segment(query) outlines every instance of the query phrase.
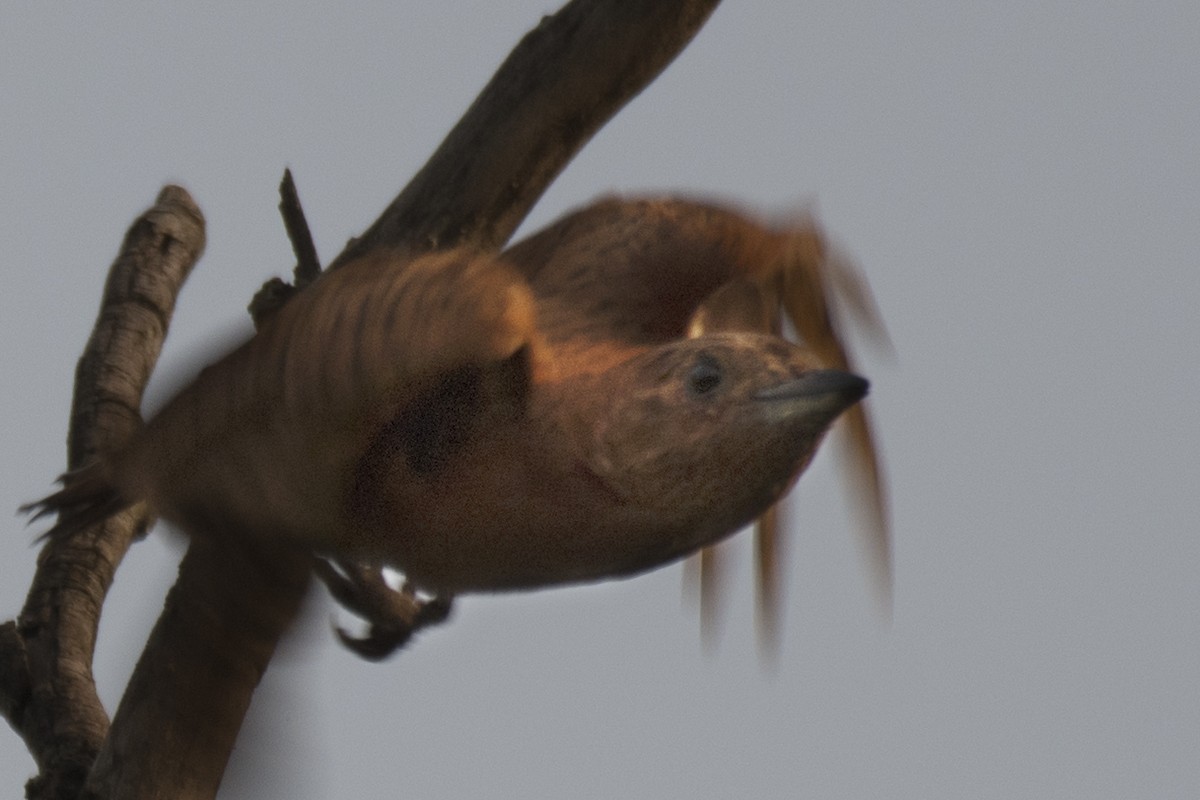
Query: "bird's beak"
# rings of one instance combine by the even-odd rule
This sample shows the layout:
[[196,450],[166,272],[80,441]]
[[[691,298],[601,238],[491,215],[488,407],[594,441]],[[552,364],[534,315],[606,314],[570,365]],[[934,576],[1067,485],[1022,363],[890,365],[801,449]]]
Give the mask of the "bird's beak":
[[789,416],[799,413],[810,417],[822,417],[829,422],[867,394],[869,385],[867,380],[854,374],[838,370],[814,370],[800,377],[759,391],[752,396],[753,400],[779,407],[777,411]]

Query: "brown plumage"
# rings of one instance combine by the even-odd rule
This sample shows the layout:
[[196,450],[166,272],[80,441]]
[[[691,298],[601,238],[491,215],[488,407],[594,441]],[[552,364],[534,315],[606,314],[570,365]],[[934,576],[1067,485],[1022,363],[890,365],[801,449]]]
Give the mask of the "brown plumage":
[[[852,374],[828,315],[819,236],[810,225],[775,231],[727,209],[676,199],[625,201],[612,199],[593,204],[496,256],[459,250],[417,257],[378,252],[325,275],[287,304],[249,341],[198,375],[121,451],[64,478],[64,488],[32,507],[61,515],[50,535],[62,535],[133,502],[146,500],[157,513],[192,533],[217,526],[246,535],[291,537],[325,553],[391,563],[420,588],[440,594],[539,587],[636,573],[686,555],[739,529],[772,506],[806,466],[830,423],[866,393],[867,382]],[[781,304],[804,339],[804,348],[776,336]]]

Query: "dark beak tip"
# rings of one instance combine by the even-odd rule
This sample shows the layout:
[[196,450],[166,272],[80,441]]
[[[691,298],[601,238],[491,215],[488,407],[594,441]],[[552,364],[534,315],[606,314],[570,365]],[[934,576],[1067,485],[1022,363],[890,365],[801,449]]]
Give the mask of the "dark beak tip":
[[870,385],[868,380],[856,374],[840,370],[827,369],[810,372],[798,378],[757,392],[755,398],[761,400],[778,400],[825,395],[835,395],[845,399],[847,406],[859,401],[868,394]]
[[851,379],[850,384],[849,392],[854,394],[856,400],[861,399],[869,394],[870,388],[870,383],[867,379],[852,373],[842,373]]

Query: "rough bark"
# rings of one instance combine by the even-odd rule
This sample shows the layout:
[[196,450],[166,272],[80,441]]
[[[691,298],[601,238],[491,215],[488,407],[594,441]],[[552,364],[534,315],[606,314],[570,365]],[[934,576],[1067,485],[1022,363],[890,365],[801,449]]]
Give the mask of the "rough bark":
[[498,248],[512,235],[529,210],[570,159],[608,119],[650,83],[691,40],[718,4],[718,0],[576,0],[546,18],[523,38],[426,164],[366,232],[350,242],[331,267],[379,247],[403,247],[421,251],[468,243],[487,249]]
[[[108,718],[96,694],[91,668],[100,611],[116,569],[135,535],[147,525],[143,513],[137,509],[119,515],[75,538],[48,541],[39,555],[38,569],[19,619],[0,626],[0,705],[16,731],[24,738],[42,773],[26,787],[30,798],[76,797],[108,730]],[[154,206],[133,223],[111,268],[93,333],[77,365],[75,394],[68,440],[68,465],[77,468],[99,451],[119,446],[138,425],[142,393],[160,351],[178,291],[203,250],[205,239],[203,218],[187,191],[171,185],[161,191]]]

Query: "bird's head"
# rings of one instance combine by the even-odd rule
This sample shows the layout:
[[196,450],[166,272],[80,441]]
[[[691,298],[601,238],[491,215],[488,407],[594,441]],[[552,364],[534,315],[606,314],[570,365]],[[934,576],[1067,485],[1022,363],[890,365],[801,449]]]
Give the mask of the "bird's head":
[[867,393],[868,381],[853,374],[824,368],[809,351],[779,337],[749,333],[723,333],[676,341],[646,351],[608,370],[599,391],[604,391],[603,410],[593,431],[593,469],[629,502],[672,519],[676,525],[710,541],[739,529],[784,494],[812,457],[830,423]]

